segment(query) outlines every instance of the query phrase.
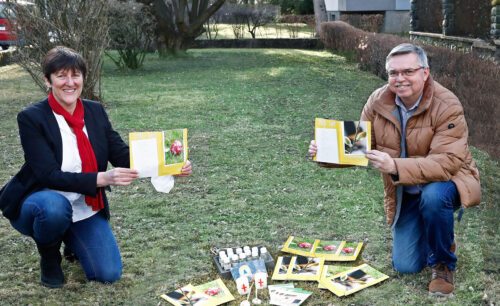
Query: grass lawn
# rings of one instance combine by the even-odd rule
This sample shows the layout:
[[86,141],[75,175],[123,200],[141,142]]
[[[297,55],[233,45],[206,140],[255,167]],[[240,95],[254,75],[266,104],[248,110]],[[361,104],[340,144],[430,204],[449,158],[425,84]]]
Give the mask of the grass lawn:
[[[459,258],[455,298],[445,301],[428,298],[426,289],[430,274],[429,268],[417,275],[399,275],[391,269],[391,236],[383,214],[383,188],[378,172],[370,168],[324,169],[306,160],[307,145],[313,136],[314,117],[357,119],[368,95],[385,81],[357,69],[356,65],[330,53],[295,50],[228,50],[206,49],[189,51],[187,57],[164,60],[152,55],[147,57],[144,68],[136,72],[118,72],[110,61],[105,62],[103,85],[105,102],[113,125],[126,140],[128,132],[189,128],[190,159],[193,163],[194,175],[176,180],[176,185],[170,194],[157,194],[148,180],[141,180],[126,188],[115,187],[110,194],[112,223],[123,257],[123,278],[113,286],[87,282],[79,265],[62,261],[68,283],[61,290],[49,290],[39,285],[38,255],[32,241],[13,230],[5,218],[0,218],[0,304],[91,304],[162,305],[159,295],[189,283],[197,285],[217,277],[209,252],[211,246],[265,245],[275,257],[289,235],[306,236],[330,240],[357,240],[365,243],[358,263],[366,262],[390,276],[384,283],[341,299],[326,291],[319,290],[314,282],[296,282],[295,285],[314,292],[305,305],[424,305],[440,302],[450,305],[476,305],[499,300],[498,267],[499,174],[500,166],[481,151],[472,148],[482,174],[483,202],[481,206],[467,210],[462,221],[456,228]],[[23,156],[18,137],[16,115],[22,108],[44,96],[27,75],[15,65],[0,67],[0,163],[0,183],[5,182],[21,167]],[[233,282],[226,281],[232,292],[237,294]]]

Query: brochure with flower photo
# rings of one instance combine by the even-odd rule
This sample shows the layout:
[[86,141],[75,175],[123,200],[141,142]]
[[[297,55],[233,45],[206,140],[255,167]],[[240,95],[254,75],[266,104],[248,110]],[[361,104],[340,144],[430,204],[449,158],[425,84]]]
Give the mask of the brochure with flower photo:
[[321,277],[319,281],[320,286],[329,290],[338,296],[346,296],[383,281],[389,278],[388,276],[366,264],[364,264],[345,271],[325,277]]
[[194,287],[196,291],[203,293],[211,297],[212,299],[213,305],[220,305],[226,303],[235,299],[234,297],[221,279],[220,278],[213,281],[200,285]]
[[181,173],[182,167],[188,158],[188,152],[187,129],[175,129],[159,132],[135,132],[129,133],[130,161],[131,168],[138,170],[140,177],[153,177],[169,175],[173,175]]
[[311,257],[323,258],[327,261],[352,261],[356,260],[362,248],[363,242],[336,241],[331,240],[322,240],[309,238],[290,236],[284,245],[281,251],[294,254]]
[[300,256],[284,256],[278,258],[272,277],[272,280],[305,280],[318,281],[321,275],[321,272],[324,265],[324,258],[316,258]]
[[178,306],[182,306],[186,305],[193,306],[207,306],[216,305],[210,296],[198,291],[190,284],[171,292],[166,294],[162,294],[160,297],[167,301],[173,305]]
[[341,121],[319,118],[315,118],[315,139],[317,147],[317,153],[313,160],[319,162],[346,165],[368,166],[368,161],[365,156],[365,152],[371,149],[371,123],[367,121]]

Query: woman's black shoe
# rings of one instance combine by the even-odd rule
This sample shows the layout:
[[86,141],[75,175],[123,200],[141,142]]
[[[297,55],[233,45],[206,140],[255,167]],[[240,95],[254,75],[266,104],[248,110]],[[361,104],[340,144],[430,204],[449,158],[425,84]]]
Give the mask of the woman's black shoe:
[[62,258],[60,252],[61,241],[48,245],[42,245],[36,244],[40,255],[41,279],[41,283],[45,286],[51,288],[61,288],[64,283],[64,275],[62,270],[61,265]]

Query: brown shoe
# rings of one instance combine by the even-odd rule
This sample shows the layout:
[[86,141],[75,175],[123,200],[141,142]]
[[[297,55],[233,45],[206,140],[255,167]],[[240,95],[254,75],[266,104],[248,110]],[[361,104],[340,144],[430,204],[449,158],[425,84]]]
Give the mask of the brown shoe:
[[450,250],[452,253],[456,253],[457,247],[456,243],[454,242],[453,242],[450,248]]
[[432,269],[432,277],[431,281],[429,285],[429,294],[433,296],[438,296],[447,297],[453,294],[454,288],[453,271],[450,271],[445,264],[436,264]]

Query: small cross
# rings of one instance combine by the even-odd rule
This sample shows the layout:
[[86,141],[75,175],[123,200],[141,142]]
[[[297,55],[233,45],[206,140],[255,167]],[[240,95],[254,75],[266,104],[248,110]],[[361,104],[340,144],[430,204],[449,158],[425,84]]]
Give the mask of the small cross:
[[241,288],[242,288],[243,292],[246,292],[247,288],[247,287],[244,283]]
[[261,287],[263,286],[263,280],[261,279],[260,278],[258,282]]

